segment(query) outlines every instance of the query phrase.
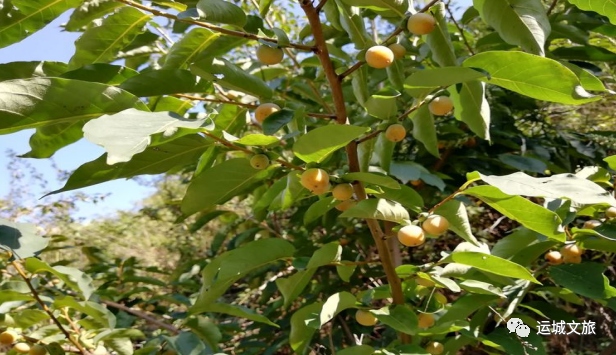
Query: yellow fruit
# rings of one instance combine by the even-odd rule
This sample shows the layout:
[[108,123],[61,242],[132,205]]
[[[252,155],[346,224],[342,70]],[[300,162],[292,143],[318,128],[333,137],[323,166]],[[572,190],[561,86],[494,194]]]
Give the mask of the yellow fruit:
[[323,193],[323,191],[329,188],[329,175],[324,170],[316,168],[312,168],[305,171],[301,176],[301,184],[307,189],[316,194],[318,194],[317,192]]
[[560,252],[556,251],[551,251],[545,254],[545,258],[550,265],[558,265],[563,263],[563,256]]
[[355,206],[358,203],[354,200],[348,200],[344,201],[335,206],[336,209],[343,212]]
[[609,207],[605,212],[606,217],[609,218],[616,218],[616,207]]
[[449,223],[446,218],[439,215],[431,215],[423,222],[422,227],[425,232],[432,235],[438,236],[447,231],[449,227]]
[[328,182],[328,184],[323,186],[323,187],[315,189],[311,191],[314,195],[319,195],[324,194],[330,191],[331,190],[331,186]]
[[332,194],[334,198],[341,201],[345,201],[351,199],[353,195],[354,191],[353,186],[350,184],[339,184],[334,187],[332,191]]
[[0,334],[0,344],[7,345],[14,343],[17,338],[17,334],[15,332],[8,330]]
[[400,243],[406,246],[412,247],[417,246],[423,244],[425,240],[425,236],[424,231],[421,227],[414,225],[409,225],[403,227],[398,231],[397,236]]
[[418,186],[422,185],[422,181],[420,180],[413,180],[410,182],[412,186]]
[[576,244],[570,244],[564,246],[560,249],[560,253],[564,256],[570,256],[568,257],[575,256],[580,256],[583,254],[583,250]]
[[439,355],[443,353],[444,351],[444,345],[438,342],[431,342],[426,346],[425,351],[432,355]]
[[340,246],[345,246],[349,244],[349,240],[347,239],[341,239],[339,242]]
[[394,56],[395,59],[399,59],[405,56],[406,52],[406,51],[405,47],[397,43],[395,43],[388,46],[388,48],[393,52]]
[[258,154],[253,156],[250,160],[250,165],[254,168],[260,170],[265,169],[269,166],[270,162],[269,158],[267,155],[263,154]]
[[445,96],[439,96],[431,101],[428,106],[431,113],[437,116],[444,116],[448,114],[452,111],[453,107],[453,102],[449,97]]
[[583,226],[584,229],[595,229],[595,228],[600,226],[601,224],[601,222],[596,220],[589,220],[585,222]]
[[582,258],[581,255],[579,255],[565,256],[567,255],[563,256],[563,262],[565,263],[569,263],[578,264],[582,262]]
[[399,124],[393,124],[388,127],[385,132],[385,136],[389,141],[396,142],[402,141],[406,136],[406,130],[403,125]]
[[266,104],[262,104],[256,108],[255,113],[255,118],[259,123],[263,123],[263,122],[267,117],[276,112],[280,111],[281,108],[277,105],[273,103],[264,103]]
[[426,313],[420,313],[418,317],[418,324],[420,328],[428,328],[434,325],[435,321],[434,317],[432,314]]
[[407,27],[410,32],[416,35],[423,35],[428,34],[433,31],[436,25],[436,20],[432,15],[424,13],[419,13],[412,15],[409,19],[407,23]]
[[30,349],[30,347],[28,344],[24,343],[18,343],[13,346],[13,350],[14,350],[18,353],[25,354],[29,353]]
[[418,276],[415,280],[417,284],[426,287],[431,287],[435,286],[435,283],[433,281],[419,277]]
[[284,54],[283,50],[279,48],[273,48],[265,45],[261,45],[257,50],[257,56],[258,60],[264,64],[269,65],[274,65],[279,63],[283,60]]
[[383,46],[374,46],[367,50],[365,57],[366,63],[370,66],[374,68],[381,69],[386,68],[392,64],[394,60],[394,54],[390,48]]
[[356,321],[360,324],[366,326],[374,326],[378,321],[376,317],[371,313],[367,311],[362,310],[358,310],[356,314]]
[[477,144],[476,139],[474,137],[470,137],[464,144],[464,146],[471,148],[476,146]]
[[444,305],[448,303],[448,298],[447,300],[446,296],[439,292],[436,292],[433,297],[434,297],[435,301],[436,301],[441,304]]
[[30,348],[29,355],[45,355],[47,352],[45,346],[39,344],[35,344]]

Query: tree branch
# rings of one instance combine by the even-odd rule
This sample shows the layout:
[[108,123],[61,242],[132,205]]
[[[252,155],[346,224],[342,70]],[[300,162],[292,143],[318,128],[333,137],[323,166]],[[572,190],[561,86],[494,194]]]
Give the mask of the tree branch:
[[471,54],[471,55],[475,55],[475,53],[472,47],[468,41],[462,28],[456,20],[449,6],[450,5],[449,1],[445,6],[446,10],[448,13],[452,21],[460,33],[461,36],[465,45]]
[[[189,19],[180,19],[175,15],[164,12],[129,0],[115,0],[129,6],[137,8],[144,11],[149,12],[157,16],[165,17],[177,21],[183,22],[202,27],[231,36],[240,37],[255,40],[264,40],[269,42],[278,43],[278,40],[274,38],[264,37],[245,32],[237,31],[228,29],[203,22]],[[289,46],[295,48],[307,51],[314,51],[314,47],[294,43],[290,43]]]
[[318,4],[315,9],[316,9],[317,12],[320,12],[327,2],[329,0],[321,0]]
[[547,11],[547,15],[550,15],[553,11],[555,8],[557,4],[558,0],[553,0],[550,6]]
[[133,309],[122,304],[107,300],[101,300],[101,303],[105,304],[109,306],[126,312],[134,315],[144,320],[161,328],[165,329],[174,334],[179,334],[181,331],[173,325],[163,322],[143,312]]

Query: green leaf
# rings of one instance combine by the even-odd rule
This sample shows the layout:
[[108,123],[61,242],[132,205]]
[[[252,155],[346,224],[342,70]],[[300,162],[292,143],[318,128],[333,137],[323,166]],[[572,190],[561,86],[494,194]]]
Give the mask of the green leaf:
[[259,0],[259,13],[262,18],[265,18],[273,2],[273,0]]
[[12,6],[16,7],[18,11],[11,11],[9,16],[0,25],[0,49],[20,41],[41,29],[51,22],[67,10],[80,4],[81,0],[13,0],[9,1],[4,1],[3,5],[8,7],[9,12]]
[[29,328],[39,323],[50,319],[49,315],[45,312],[41,310],[35,309],[25,309],[13,315],[18,327],[25,329]]
[[136,76],[130,78],[122,83],[119,87],[137,96],[142,97],[165,95],[190,92],[191,93],[206,92],[210,87],[210,83],[204,80],[201,80],[187,70],[155,70],[143,72]]
[[543,173],[548,167],[543,161],[534,158],[522,156],[511,154],[500,154],[497,159],[506,164],[519,170],[522,170],[539,173]]
[[237,140],[233,141],[233,143],[251,146],[267,146],[279,143],[279,139],[275,137],[263,135],[264,134],[249,134],[244,136]]
[[50,77],[59,76],[67,71],[68,66],[65,63],[49,61],[30,61],[28,62],[13,62],[4,64],[0,64],[0,81],[4,81],[16,79],[28,79],[34,77]]
[[607,90],[601,80],[585,69],[566,61],[559,61],[564,65],[576,74],[580,80],[581,84],[584,88],[586,90],[603,92]]
[[609,298],[615,296],[616,290],[614,287],[610,286],[603,274],[606,270],[606,266],[601,264],[590,262],[585,262],[580,264],[564,264],[550,267],[549,272],[550,276],[556,284],[572,291],[582,296],[600,300]]
[[132,341],[128,338],[112,338],[104,341],[105,346],[113,350],[120,355],[132,355],[134,351]]
[[264,81],[257,77],[249,74],[234,64],[224,59],[219,59],[207,58],[198,61],[190,66],[192,72],[197,75],[209,81],[214,81],[224,87],[230,89],[250,94],[257,97],[268,98],[272,98],[273,92]]
[[86,163],[75,170],[61,189],[53,191],[50,194],[73,190],[117,179],[128,178],[140,175],[152,175],[164,173],[176,167],[180,167],[191,164],[198,160],[202,153],[211,146],[212,142],[197,135],[192,135],[179,138],[155,147],[149,147],[143,152],[135,155],[129,162],[116,164],[111,166],[106,163],[107,155],[105,154],[93,161]]
[[389,81],[396,90],[401,91],[404,89],[404,79],[405,75],[403,62],[399,60],[395,60],[390,66],[386,68],[387,73]]
[[607,157],[603,159],[609,166],[612,170],[616,170],[616,155],[612,155],[612,156]]
[[527,269],[520,265],[510,261],[492,255],[479,252],[465,251],[454,252],[444,259],[439,262],[442,263],[449,263],[453,262],[473,267],[480,270],[498,275],[520,279],[527,280],[535,283],[540,284]]
[[343,147],[353,140],[358,138],[366,132],[369,128],[347,125],[343,125],[332,124],[320,127],[312,130],[298,139],[293,148],[296,156],[307,163],[315,162],[317,163],[321,162],[336,150]]
[[337,352],[338,355],[372,355],[375,351],[371,346],[367,345],[359,345],[343,349]]
[[469,279],[459,283],[460,286],[465,290],[472,293],[477,294],[495,295],[504,298],[506,297],[502,290],[495,286],[489,283],[475,280],[471,280]]
[[372,116],[382,119],[387,119],[393,117],[397,114],[397,108],[396,99],[401,95],[397,91],[390,89],[381,90],[375,94],[371,95],[365,103],[365,107],[367,112]]
[[101,146],[107,151],[107,164],[111,165],[121,162],[128,162],[136,154],[143,152],[151,142],[151,136],[158,133],[163,133],[163,136],[169,137],[175,135],[180,127],[194,130],[207,129],[208,119],[189,120],[170,112],[158,112],[154,113],[141,111],[133,109],[129,109],[113,115],[106,115],[88,122],[83,129],[85,138],[91,142]]
[[0,134],[7,134],[30,128],[36,128],[51,125],[62,125],[66,127],[77,122],[83,122],[102,115],[115,113],[130,108],[148,111],[147,107],[136,97],[120,89],[101,84],[75,80],[52,78],[34,78],[23,80],[15,80],[0,82]]
[[541,197],[553,199],[560,199],[565,198],[580,204],[606,204],[616,207],[616,199],[608,192],[599,185],[591,181],[573,174],[558,174],[543,178],[539,178],[533,177],[521,172],[517,172],[509,175],[501,176],[478,174],[483,181],[499,189],[503,192],[510,195],[519,195],[531,197]]
[[206,306],[205,304],[201,307],[197,307],[196,305],[191,308],[191,313],[200,313],[204,312],[221,313],[250,320],[257,322],[262,323],[276,327],[280,327],[276,324],[263,315],[259,314],[252,310],[243,306],[227,304],[228,303],[217,303],[209,304],[209,302]]
[[348,34],[351,40],[355,45],[355,49],[359,50],[366,49],[372,42],[367,34],[362,17],[350,7],[345,4],[342,0],[334,0],[338,6],[340,14],[340,21],[343,28]]
[[400,184],[390,177],[384,175],[380,175],[375,173],[361,172],[354,173],[348,173],[341,176],[340,178],[346,181],[352,182],[355,181],[360,181],[366,183],[380,186],[392,189],[400,189]]
[[171,47],[164,59],[163,69],[184,69],[194,62],[198,55],[213,44],[216,39],[222,34],[216,33],[204,28],[193,28]]
[[103,63],[97,63],[95,64],[90,64],[75,70],[64,73],[61,76],[62,78],[87,81],[92,82],[96,82],[109,85],[118,85],[130,78],[139,74],[138,72],[132,69],[122,66]]
[[268,170],[258,170],[253,168],[250,164],[249,160],[244,158],[236,158],[224,162],[209,169],[204,171],[191,181],[186,194],[182,202],[181,209],[185,216],[188,216],[205,209],[225,202],[231,198],[249,189],[257,182],[268,174]]
[[486,84],[476,80],[462,83],[460,86],[449,88],[450,96],[454,104],[454,116],[459,120],[467,124],[471,130],[481,138],[486,140],[490,140],[490,131],[491,113],[489,104],[486,98]]
[[418,318],[415,312],[405,305],[398,305],[396,306],[384,307],[378,310],[374,310],[370,311],[380,322],[390,327],[399,332],[411,335],[414,335],[418,329]]
[[429,153],[438,158],[440,157],[438,149],[438,141],[433,114],[432,116],[429,110],[428,105],[422,105],[411,117],[413,124],[413,128],[412,133],[414,138],[421,142]]
[[121,50],[128,45],[142,32],[145,25],[152,16],[129,6],[121,8],[115,13],[104,19],[100,26],[92,27],[88,28],[84,33],[75,43],[76,51],[69,63],[69,69],[75,69],[87,64],[102,62],[109,62],[113,61]]
[[466,241],[475,245],[479,245],[478,241],[472,233],[472,231],[466,208],[463,203],[457,200],[453,199],[442,205],[433,212],[446,218],[449,223],[449,229]]
[[381,15],[389,17],[389,16],[404,17],[407,12],[410,11],[409,2],[404,0],[381,0],[377,1],[369,0],[342,0],[342,2],[348,5],[363,8],[367,8],[381,14]]
[[278,196],[274,199],[270,205],[269,210],[271,211],[284,210],[288,210],[299,198],[308,193],[306,189],[302,186],[300,181],[301,179],[299,175],[295,170],[287,175],[286,179],[284,179],[286,182],[286,186]]
[[98,303],[88,301],[78,302],[75,298],[68,296],[61,296],[54,299],[53,306],[55,309],[59,309],[67,307],[74,309],[81,313],[89,316],[102,328],[115,328],[116,324],[116,318],[114,314],[102,305]]
[[567,104],[582,104],[600,99],[599,97],[593,96],[584,90],[577,76],[571,70],[554,60],[526,53],[513,51],[490,51],[477,54],[465,60],[463,66],[481,69],[489,73],[489,77],[483,81],[536,99]]
[[550,33],[550,23],[541,0],[474,0],[473,3],[475,8],[479,11],[480,15],[485,22],[496,30],[504,41],[510,44],[519,46],[527,52],[543,56],[545,53],[544,48],[545,42]]
[[38,259],[32,257],[26,259],[25,267],[29,272],[34,274],[44,272],[50,272],[64,282],[69,287],[75,291],[80,292],[86,300],[89,299],[92,294],[95,290],[95,288],[92,284],[92,278],[88,275],[77,269],[63,266],[57,266],[53,267]]
[[426,184],[434,186],[438,188],[442,191],[445,187],[444,181],[437,176],[431,173],[424,167],[414,162],[406,161],[396,161],[391,164],[391,174],[400,180],[405,184],[410,181],[423,180]]
[[331,320],[338,314],[344,310],[351,308],[355,308],[356,301],[356,297],[352,294],[348,292],[343,291],[335,294],[329,297],[323,305],[321,309],[319,319],[319,323],[321,327],[325,324]]
[[279,131],[282,127],[291,122],[294,116],[295,112],[287,109],[282,109],[270,115],[263,121],[262,126],[263,132],[268,135],[272,135]]
[[616,3],[611,0],[569,0],[570,3],[576,6],[582,10],[589,11],[593,11],[599,14],[607,17],[612,24],[616,25]]
[[322,216],[335,207],[338,203],[340,202],[331,196],[327,196],[319,200],[311,205],[306,211],[304,215],[304,219],[303,219],[305,226],[318,218]]
[[440,67],[442,68],[426,69],[417,71],[410,75],[405,81],[404,85],[405,89],[430,88],[445,87],[461,83],[472,81],[486,77],[486,74],[471,68],[459,67]]
[[0,290],[0,305],[4,305],[3,304],[8,302],[25,301],[34,301],[34,298],[30,295],[26,293],[21,293],[16,291],[10,290]]
[[291,347],[296,353],[301,354],[309,343],[317,329],[313,327],[308,326],[308,323],[318,318],[323,305],[323,302],[317,302],[305,306],[295,311],[291,317],[290,324],[291,322],[291,328],[289,338],[289,343]]
[[345,282],[350,282],[350,279],[357,267],[357,265],[337,265],[336,268],[338,274],[341,279]]
[[436,324],[437,326],[467,318],[477,310],[485,307],[498,298],[494,296],[486,295],[466,294],[457,299],[448,309],[444,315],[437,320]]
[[203,283],[201,291],[195,303],[190,309],[191,314],[206,312],[212,304],[215,301],[234,283],[255,269],[285,258],[289,258],[293,256],[295,249],[292,244],[284,239],[261,239],[246,244],[239,248],[226,252],[212,260],[204,269],[202,273]]
[[368,86],[368,71],[366,66],[362,66],[351,74],[352,85],[353,93],[358,103],[362,105],[365,105],[369,97]]
[[242,9],[230,2],[221,0],[199,0],[196,7],[203,13],[202,16],[206,21],[211,22],[229,24],[243,27],[246,23],[247,20],[246,15]]
[[431,8],[431,11],[436,20],[436,25],[434,30],[426,36],[426,42],[430,48],[432,53],[432,59],[442,67],[446,67],[457,66],[456,58],[453,46],[451,42],[450,35],[448,31],[447,22],[445,16],[445,7],[444,3],[439,2]]
[[496,188],[491,186],[477,186],[466,190],[462,193],[464,194],[476,197],[483,201],[502,214],[513,220],[517,221],[527,228],[543,234],[549,238],[561,242],[566,241],[566,236],[561,227],[562,220],[558,215],[551,211],[527,200],[521,197],[508,195]]
[[41,251],[47,247],[49,241],[48,239],[37,235],[36,225],[23,223],[16,223],[0,218],[0,244],[3,248],[7,249],[13,253],[15,257],[23,259],[38,255]]
[[74,10],[65,26],[64,26],[67,31],[79,31],[84,27],[89,26],[93,21],[102,17],[113,11],[118,7],[125,6],[121,3],[113,0],[87,0],[80,6]]
[[346,211],[339,217],[348,218],[355,218],[384,220],[399,223],[411,219],[408,213],[401,204],[383,199],[369,199],[360,201],[359,203]]
[[208,345],[215,351],[219,350],[217,344],[221,341],[222,337],[222,333],[221,332],[214,322],[212,322],[209,318],[198,316],[193,318],[189,318],[184,324],[191,329],[192,332],[208,343]]
[[407,209],[417,213],[420,213],[423,209],[424,203],[423,199],[420,194],[410,187],[401,184],[399,189],[392,189],[384,187],[381,187],[382,193],[377,196],[400,203],[403,206]]
[[173,349],[180,355],[198,355],[211,353],[210,349],[207,349],[207,346],[201,341],[197,335],[190,332],[183,332],[178,335],[174,337],[170,337],[166,336],[164,338],[169,346]]

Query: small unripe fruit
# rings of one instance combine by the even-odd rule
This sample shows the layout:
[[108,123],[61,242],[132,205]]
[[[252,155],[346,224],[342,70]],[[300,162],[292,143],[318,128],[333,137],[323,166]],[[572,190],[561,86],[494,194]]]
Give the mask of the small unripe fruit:
[[267,117],[276,112],[280,111],[281,108],[277,105],[273,103],[266,103],[258,106],[255,111],[255,118],[259,123],[263,123],[263,122]]
[[376,317],[371,313],[367,311],[362,310],[358,310],[356,313],[356,321],[360,324],[366,326],[374,326],[378,321]]
[[436,301],[441,304],[444,305],[448,303],[448,300],[446,296],[439,292],[436,292],[433,297],[434,297],[435,301]]
[[25,354],[29,353],[30,349],[30,347],[28,344],[24,343],[18,343],[13,346],[13,350],[14,350],[18,353]]
[[29,355],[44,355],[48,352],[47,351],[44,345],[36,344],[32,346],[29,352]]
[[418,324],[420,328],[428,328],[434,325],[435,321],[434,317],[432,314],[426,313],[420,313],[418,317]]
[[339,184],[334,187],[332,191],[332,194],[334,198],[341,201],[345,201],[351,199],[353,195],[354,191],[353,186],[350,184]]
[[347,200],[345,201],[344,201],[335,206],[336,209],[343,212],[353,207],[357,204],[357,202],[353,200]]
[[365,57],[366,63],[370,66],[374,68],[381,69],[389,67],[393,63],[394,59],[394,54],[390,48],[383,46],[374,46],[367,50]]
[[395,59],[399,59],[405,56],[406,52],[406,48],[403,46],[397,43],[395,43],[388,46],[388,48],[393,52],[394,56]]
[[401,228],[397,233],[397,237],[400,243],[406,246],[412,247],[422,245],[425,241],[425,235],[423,230],[421,227],[414,225],[409,225]]
[[439,355],[443,353],[444,351],[444,345],[438,342],[432,342],[428,344],[425,349],[426,351],[427,352],[432,355]]
[[564,256],[580,256],[583,254],[583,250],[576,244],[571,244],[563,246],[560,250],[560,253]]
[[585,222],[583,226],[583,229],[595,229],[595,228],[600,226],[601,224],[601,222],[596,220],[589,220]]
[[581,255],[576,255],[568,256],[564,255],[563,258],[563,262],[566,263],[578,264],[582,262],[582,258]]
[[410,32],[416,35],[423,35],[431,33],[434,29],[436,25],[436,20],[432,15],[424,13],[416,13],[410,17],[407,23],[407,27]]
[[403,125],[399,124],[393,124],[388,127],[385,132],[385,137],[390,141],[395,142],[399,142],[403,140],[406,136],[406,130]]
[[432,235],[438,236],[447,231],[449,227],[449,223],[446,218],[439,215],[431,215],[423,222],[422,227],[425,232]]
[[433,115],[440,116],[444,116],[448,114],[452,111],[453,107],[453,102],[449,97],[445,96],[439,96],[431,101],[428,106],[429,110]]
[[263,154],[258,154],[253,156],[250,160],[250,165],[254,168],[260,170],[265,169],[269,166],[270,162],[269,158],[267,155]]
[[605,216],[608,218],[616,218],[616,207],[609,207],[605,212]]
[[556,251],[551,251],[545,254],[545,258],[550,265],[558,265],[563,263],[563,256],[560,252]]
[[0,334],[0,344],[7,345],[14,343],[17,338],[17,334],[15,332],[8,330]]
[[415,280],[417,284],[426,287],[431,287],[435,286],[435,283],[433,281],[419,277],[418,276]]
[[284,54],[283,50],[279,48],[273,48],[265,45],[261,45],[257,50],[257,56],[258,60],[264,64],[269,65],[274,65],[279,63],[283,60]]

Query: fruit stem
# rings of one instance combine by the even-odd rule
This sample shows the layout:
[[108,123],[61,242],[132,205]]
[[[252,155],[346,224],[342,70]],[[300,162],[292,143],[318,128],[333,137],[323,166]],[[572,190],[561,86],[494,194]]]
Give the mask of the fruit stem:
[[450,8],[450,3],[449,1],[445,4],[445,8],[448,13],[449,14],[452,21],[458,30],[465,44],[471,55],[475,55],[475,53],[472,47],[468,41],[462,28],[456,20]]

